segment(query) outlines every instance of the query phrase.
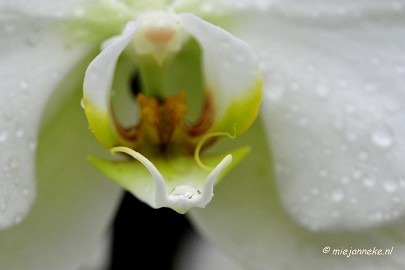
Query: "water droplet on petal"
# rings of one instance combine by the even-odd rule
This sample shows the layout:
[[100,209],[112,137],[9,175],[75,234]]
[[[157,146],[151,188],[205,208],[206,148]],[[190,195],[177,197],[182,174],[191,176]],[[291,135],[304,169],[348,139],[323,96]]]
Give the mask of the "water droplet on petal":
[[29,149],[32,151],[36,150],[37,146],[37,143],[35,142],[31,142],[29,145]]
[[366,161],[369,157],[368,153],[364,151],[360,151],[358,154],[358,159],[362,161]]
[[85,109],[85,107],[83,99],[81,99],[80,104],[81,108],[84,109]]
[[30,192],[29,191],[27,188],[24,188],[22,192],[23,196],[28,196]]
[[375,185],[375,181],[372,179],[368,178],[364,178],[363,181],[364,186],[368,187],[369,188],[374,187]]
[[345,195],[344,194],[341,190],[336,190],[332,193],[331,197],[333,201],[338,202],[342,201]]
[[24,136],[24,130],[23,129],[19,129],[15,132],[15,136],[18,138],[20,138]]
[[376,130],[372,133],[371,138],[372,142],[377,146],[383,148],[388,148],[393,145],[394,141],[392,133],[388,128],[381,128],[377,130]]
[[393,193],[397,190],[397,186],[396,183],[389,181],[387,182],[385,182],[383,186],[384,186],[384,190],[389,193]]
[[15,157],[11,157],[9,160],[7,166],[8,164],[8,169],[14,171],[18,170],[20,168],[20,164],[19,160]]
[[5,142],[7,140],[8,134],[6,130],[0,130],[0,143]]
[[321,98],[326,98],[328,96],[329,92],[329,88],[326,87],[322,85],[318,85],[316,88],[317,95]]
[[23,90],[29,89],[28,88],[28,83],[25,81],[21,81],[19,84],[20,88]]
[[15,226],[16,225],[18,224],[21,223],[22,219],[23,219],[21,214],[17,214],[14,219]]

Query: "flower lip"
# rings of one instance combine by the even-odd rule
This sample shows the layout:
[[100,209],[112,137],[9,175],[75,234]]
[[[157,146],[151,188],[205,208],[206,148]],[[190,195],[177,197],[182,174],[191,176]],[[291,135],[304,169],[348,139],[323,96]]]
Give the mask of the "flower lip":
[[175,186],[169,193],[168,190],[167,185],[162,175],[156,167],[145,157],[139,153],[129,148],[120,146],[112,148],[110,152],[114,153],[121,152],[129,155],[143,164],[148,170],[152,176],[155,184],[154,203],[152,206],[156,208],[167,207],[171,208],[177,212],[183,214],[194,207],[204,208],[211,200],[213,196],[213,186],[216,179],[224,168],[231,164],[232,160],[232,155],[227,155],[211,172],[207,177],[205,182],[202,187],[198,188],[191,185],[182,184]]

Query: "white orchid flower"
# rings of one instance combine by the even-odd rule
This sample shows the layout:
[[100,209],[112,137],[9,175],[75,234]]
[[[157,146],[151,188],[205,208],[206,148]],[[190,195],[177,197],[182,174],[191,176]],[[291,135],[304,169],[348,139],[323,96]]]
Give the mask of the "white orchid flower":
[[[0,234],[0,264],[8,269],[77,269],[105,229],[118,201],[120,189],[105,180],[85,160],[87,155],[106,157],[90,159],[102,172],[152,207],[169,207],[183,214],[192,207],[207,207],[192,210],[192,219],[207,237],[236,258],[249,269],[320,268],[327,264],[331,268],[400,269],[404,267],[403,222],[405,203],[405,175],[401,160],[404,111],[401,104],[405,69],[404,1],[324,3],[284,1],[124,1],[73,1],[0,1],[2,27],[0,139],[2,175],[0,179],[0,227],[16,226]],[[392,255],[345,258],[321,252],[326,248],[394,248]],[[237,145],[253,147],[251,153],[238,165],[248,149],[226,150],[220,154],[200,155],[219,135],[235,136]],[[128,112],[129,91],[111,98],[112,90],[127,89],[135,73],[139,74],[142,89],[133,89],[137,95],[137,105],[131,116]],[[257,54],[264,80],[264,96],[260,121],[240,137],[254,121],[260,100],[260,80],[253,51]],[[137,160],[111,162],[112,158],[95,141],[88,129],[88,124],[100,144],[114,152],[125,152]],[[184,125],[185,109],[194,110],[208,112],[193,118],[195,125]],[[213,195],[213,185],[225,172],[230,174],[215,187],[215,199],[207,206]],[[84,81],[83,110],[78,106]],[[140,123],[128,129],[124,123]],[[237,38],[214,24],[229,29]],[[37,197],[34,179],[38,178]],[[42,254],[52,259],[44,262]]]

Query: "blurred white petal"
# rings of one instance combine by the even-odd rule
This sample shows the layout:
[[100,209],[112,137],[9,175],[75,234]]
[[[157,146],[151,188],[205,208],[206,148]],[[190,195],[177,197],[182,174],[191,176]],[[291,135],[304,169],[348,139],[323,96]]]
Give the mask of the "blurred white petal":
[[[405,239],[404,222],[400,222],[376,229],[365,229],[355,232],[313,232],[297,224],[285,211],[281,203],[270,163],[271,159],[266,147],[267,139],[263,129],[257,124],[244,135],[243,143],[251,142],[252,150],[251,154],[217,186],[215,196],[209,206],[205,210],[193,209],[191,217],[198,230],[208,237],[208,240],[223,250],[247,269],[253,270],[284,269],[325,269],[325,265],[331,270],[350,269],[368,269],[372,270],[385,269],[405,269],[405,259],[403,255],[405,251]],[[392,254],[383,256],[360,255],[351,257],[332,255],[333,249],[371,249],[375,248],[384,250],[394,248]],[[332,248],[328,254],[322,253],[325,247]]]
[[[35,196],[35,146],[37,142],[37,134],[43,110],[50,96],[60,81],[71,68],[82,58],[89,53],[89,46],[85,44],[78,44],[63,35],[62,29],[57,28],[55,21],[40,18],[32,19],[15,15],[7,15],[1,14],[0,19],[2,23],[1,29],[0,58],[0,150],[1,154],[0,159],[0,229],[6,228],[14,224],[16,219],[22,219],[29,210]],[[61,99],[71,93],[67,90],[59,93]],[[25,194],[24,190],[30,191]]]
[[405,218],[405,169],[403,162],[405,155],[405,108],[405,56],[403,52],[405,45],[405,8],[400,8],[404,1],[379,3],[375,1],[368,3],[339,4],[303,5],[276,5],[265,13],[250,17],[241,26],[239,34],[255,48],[262,62],[261,68],[265,79],[265,96],[262,116],[265,120],[275,162],[278,188],[284,205],[295,220],[313,230],[352,230],[377,226]]
[[[37,199],[28,217],[19,224],[8,230],[0,232],[0,260],[2,269],[13,270],[29,269],[34,270],[52,269],[65,270],[78,269],[91,254],[96,244],[108,228],[118,205],[122,193],[121,189],[102,176],[86,159],[87,155],[91,153],[102,155],[105,151],[94,139],[88,128],[84,113],[80,106],[80,84],[73,98],[66,99],[66,104],[61,107],[61,111],[41,129],[40,143],[37,150],[38,154],[37,167],[38,190]],[[32,190],[26,190],[21,187],[24,194],[29,194]]]

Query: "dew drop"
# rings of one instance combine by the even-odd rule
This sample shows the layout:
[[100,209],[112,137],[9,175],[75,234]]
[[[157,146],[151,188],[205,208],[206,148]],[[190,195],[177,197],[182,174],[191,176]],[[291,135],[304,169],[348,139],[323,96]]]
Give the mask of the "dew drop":
[[14,223],[17,224],[21,223],[22,219],[23,219],[21,214],[17,214],[14,219]]
[[23,129],[19,129],[15,132],[15,136],[18,138],[20,138],[24,136],[24,130]]
[[340,190],[337,190],[333,191],[333,192],[331,196],[333,201],[338,202],[342,201],[344,197],[344,193]]
[[370,218],[374,220],[382,220],[383,216],[383,214],[379,211],[377,211],[373,213]]
[[19,84],[20,89],[24,90],[28,89],[28,83],[25,81],[21,81]]
[[36,150],[37,146],[37,143],[35,142],[31,142],[29,145],[29,149],[32,151]]
[[384,148],[388,148],[393,145],[394,142],[393,137],[391,131],[387,128],[380,128],[382,129],[375,130],[371,135],[371,139],[374,144],[379,147]]
[[0,130],[0,143],[2,143],[6,141],[8,136],[8,134],[6,130]]
[[369,157],[368,153],[364,151],[360,151],[358,154],[358,159],[362,161],[366,161]]
[[322,85],[318,85],[316,88],[317,95],[321,98],[324,98],[328,96],[329,94],[329,89],[326,87]]
[[361,178],[363,174],[362,171],[359,170],[355,170],[352,175],[353,178],[356,179],[360,179]]
[[396,183],[389,181],[387,182],[385,182],[383,186],[384,186],[384,190],[389,193],[393,193],[397,190],[397,186]]
[[344,184],[348,184],[350,182],[350,178],[346,176],[344,176],[341,178],[341,182]]
[[193,193],[189,192],[185,192],[183,196],[188,199],[191,199],[193,197]]
[[363,181],[364,186],[370,188],[375,186],[375,181],[369,178],[364,178]]
[[85,100],[81,99],[80,104],[81,108],[84,109],[85,109],[85,106],[84,101]]
[[19,160],[15,157],[11,157],[8,162],[8,169],[14,171],[18,170],[20,168],[20,164]]
[[25,197],[29,195],[30,192],[29,191],[27,188],[24,188],[22,192],[23,196],[25,196]]

